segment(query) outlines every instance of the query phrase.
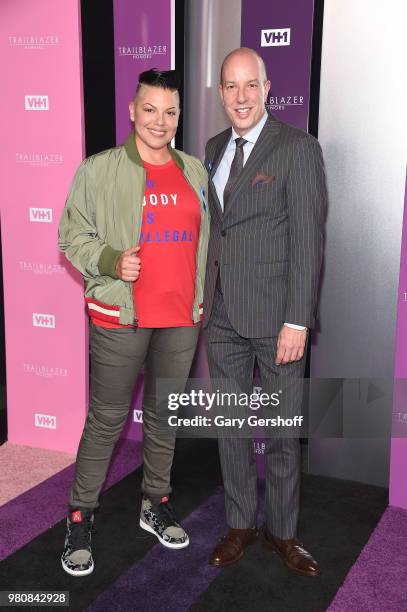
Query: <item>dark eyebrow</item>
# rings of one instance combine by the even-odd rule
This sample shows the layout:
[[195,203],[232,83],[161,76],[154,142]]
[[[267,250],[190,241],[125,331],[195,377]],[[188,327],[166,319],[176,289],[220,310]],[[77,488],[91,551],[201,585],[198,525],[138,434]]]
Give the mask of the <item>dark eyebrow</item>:
[[[143,104],[147,104],[155,109],[157,109],[157,107],[155,107],[152,103],[148,102],[144,102]],[[174,106],[168,108],[165,110],[172,110],[172,109],[176,110],[178,109]]]

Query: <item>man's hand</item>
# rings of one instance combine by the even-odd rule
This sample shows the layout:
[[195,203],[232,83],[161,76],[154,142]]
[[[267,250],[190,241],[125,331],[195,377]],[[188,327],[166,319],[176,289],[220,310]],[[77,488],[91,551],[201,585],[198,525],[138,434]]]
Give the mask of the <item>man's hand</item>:
[[140,246],[134,246],[129,249],[123,252],[120,257],[116,265],[116,273],[119,278],[124,281],[136,281],[139,276],[141,264],[141,261],[137,254],[140,249]]
[[302,359],[304,353],[304,349],[307,336],[307,329],[301,330],[297,330],[284,325],[279,332],[277,343],[277,348],[276,365],[285,364]]

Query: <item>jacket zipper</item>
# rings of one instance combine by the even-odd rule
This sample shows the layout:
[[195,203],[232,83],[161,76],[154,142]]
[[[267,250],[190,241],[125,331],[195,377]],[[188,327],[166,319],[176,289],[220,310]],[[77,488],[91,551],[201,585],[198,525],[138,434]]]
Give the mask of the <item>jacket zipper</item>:
[[[134,324],[137,328],[138,320],[136,311],[136,307],[134,299],[134,283],[130,280],[128,284],[130,291],[132,304],[133,304],[134,320]],[[142,208],[138,235],[137,237],[136,244],[138,244],[140,237],[141,230],[142,224],[143,209]],[[143,195],[144,195],[146,183],[146,172],[143,167]],[[134,227],[136,227],[136,214],[134,217],[135,220]],[[134,236],[136,236],[135,228],[134,230]]]
[[192,308],[191,319],[194,324],[199,322],[200,318],[199,312],[200,304],[197,304],[198,314],[198,319],[195,323],[194,318],[194,308],[196,300],[198,284],[197,278],[199,265],[198,257],[199,253],[199,250],[202,234],[203,215],[201,211],[202,203],[200,194],[197,193],[195,189],[185,172],[183,172],[184,177],[197,197],[199,202],[200,214],[200,220],[201,222],[199,235],[197,248],[196,259],[196,268],[195,283],[194,302]]

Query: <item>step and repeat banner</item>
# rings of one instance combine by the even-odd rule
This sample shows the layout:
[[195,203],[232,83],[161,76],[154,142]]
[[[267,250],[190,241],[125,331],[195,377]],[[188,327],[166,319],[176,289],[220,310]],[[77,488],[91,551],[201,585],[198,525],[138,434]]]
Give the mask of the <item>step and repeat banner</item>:
[[116,144],[122,144],[126,139],[132,127],[129,117],[128,103],[133,99],[139,75],[143,71],[152,69],[165,70],[175,69],[175,47],[174,43],[175,29],[175,0],[124,0],[113,0],[114,21],[115,61],[115,91],[116,113]]
[[[69,186],[77,166],[84,156],[83,143],[79,0],[61,6],[51,0],[38,0],[33,7],[22,0],[17,0],[6,9],[1,25],[6,82],[6,106],[9,114],[4,116],[5,145],[2,150],[6,181],[6,194],[1,207],[3,234],[9,436],[10,441],[75,452],[87,410],[88,369],[87,348],[87,320],[84,309],[81,278],[57,250],[57,227]],[[313,9],[313,0],[302,0],[293,6],[276,0],[266,7],[261,0],[243,0],[241,44],[255,48],[264,59],[272,78],[272,87],[267,104],[271,111],[296,126],[307,129],[308,118]],[[136,3],[132,0],[113,0],[115,73],[116,141],[122,144],[131,129],[127,106],[133,97],[139,73],[150,68],[174,69],[175,0],[145,0]],[[142,438],[142,399],[143,379],[141,375],[123,435],[135,439]],[[259,456],[263,453],[264,443],[258,440],[255,448]]]
[[241,45],[255,49],[264,60],[271,85],[266,107],[279,119],[304,130],[308,130],[308,121],[313,30],[314,0],[297,0],[293,2],[285,2],[281,0],[272,0],[266,3],[262,0],[242,0],[242,16]]
[[[115,68],[116,137],[117,144],[122,144],[126,139],[133,126],[129,118],[129,102],[133,100],[138,80],[138,76],[141,72],[151,69],[166,70],[175,69],[175,47],[174,43],[175,31],[175,0],[146,0],[135,2],[131,0],[113,0],[114,18]],[[135,392],[128,420],[123,431],[124,437],[138,440],[142,440],[142,413],[143,375],[141,373]]]
[[57,250],[57,227],[73,174],[84,155],[81,68],[81,41],[79,0],[59,3],[54,0],[13,0],[2,4],[0,26],[2,74],[2,113],[1,120],[3,141],[0,152],[3,196],[0,202],[3,260],[7,373],[8,438],[10,442],[75,453],[87,410],[87,324],[83,302],[81,278]]
[[[8,440],[12,442],[75,453],[87,413],[88,394],[88,322],[84,307],[82,278],[57,249],[57,229],[68,190],[77,167],[84,157],[80,0],[61,4],[51,0],[38,0],[35,4],[17,0],[3,9],[0,25],[4,81],[3,146],[1,152],[5,191],[1,206],[7,369]],[[116,132],[117,143],[123,143],[131,128],[127,106],[133,98],[139,73],[150,68],[169,69],[174,66],[174,0],[160,0],[137,2],[130,0],[114,0]],[[142,413],[141,406],[143,379],[141,375],[124,435],[139,440],[142,436]]]

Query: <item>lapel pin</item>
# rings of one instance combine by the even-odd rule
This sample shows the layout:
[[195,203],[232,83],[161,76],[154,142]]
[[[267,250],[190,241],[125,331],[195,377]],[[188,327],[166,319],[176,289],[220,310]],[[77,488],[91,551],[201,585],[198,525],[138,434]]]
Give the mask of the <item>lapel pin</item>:
[[206,213],[207,208],[206,203],[206,199],[205,190],[202,185],[200,188],[201,199],[203,208]]

